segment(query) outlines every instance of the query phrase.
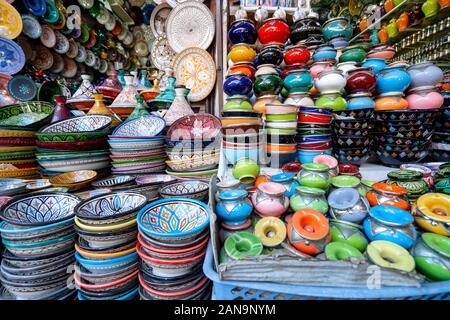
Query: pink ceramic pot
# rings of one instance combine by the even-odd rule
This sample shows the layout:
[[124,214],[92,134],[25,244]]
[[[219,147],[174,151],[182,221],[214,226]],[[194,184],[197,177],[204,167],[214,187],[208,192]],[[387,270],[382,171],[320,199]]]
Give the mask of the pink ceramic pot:
[[254,207],[257,213],[263,217],[270,216],[280,217],[284,212],[286,212],[289,206],[289,200],[285,194],[285,189],[283,185],[279,183],[271,182],[265,182],[258,185],[257,191],[253,194],[251,199]]
[[330,71],[333,70],[333,65],[334,67],[335,60],[325,60],[321,61],[318,61],[313,63],[313,64],[310,68],[310,72],[311,76],[315,79],[318,78],[319,73],[326,71]]
[[329,173],[332,176],[336,176],[338,173],[338,163],[337,159],[332,156],[328,155],[319,155],[315,157],[314,156],[313,163],[325,164],[330,168]]
[[443,106],[444,100],[443,96],[434,88],[430,88],[428,89],[424,89],[411,91],[409,95],[405,98],[408,102],[408,109],[437,109]]

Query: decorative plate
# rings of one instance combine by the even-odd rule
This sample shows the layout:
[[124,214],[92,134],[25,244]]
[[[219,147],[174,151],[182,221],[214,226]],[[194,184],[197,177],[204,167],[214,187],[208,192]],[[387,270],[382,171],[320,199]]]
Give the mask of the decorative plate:
[[90,67],[94,66],[95,62],[95,54],[90,50],[86,50],[86,55],[85,64]]
[[75,59],[77,62],[82,63],[84,62],[87,56],[87,54],[86,50],[83,45],[77,44],[78,46],[78,52],[76,57],[75,58]]
[[166,34],[162,34],[156,38],[152,45],[150,57],[153,65],[160,70],[164,70],[172,66],[172,61],[176,54],[168,43]]
[[53,48],[56,44],[56,37],[54,32],[53,29],[46,25],[44,25],[40,28],[42,28],[42,32],[40,38],[40,42],[45,46],[48,48]]
[[204,199],[208,192],[209,188],[209,184],[205,182],[197,180],[189,180],[177,182],[161,187],[159,191],[161,195],[165,198],[181,197],[188,198],[194,198],[200,200]]
[[60,17],[60,13],[53,2],[53,0],[45,0],[46,4],[46,12],[43,18],[44,21],[51,24],[58,22],[58,21]]
[[120,176],[113,176],[99,180],[95,181],[90,184],[95,188],[108,188],[112,189],[117,188],[128,186],[132,184],[134,184],[135,178],[136,177],[126,175],[122,175]]
[[66,54],[67,57],[72,58],[72,59],[76,57],[78,53],[78,46],[74,39],[70,39],[69,42],[69,49]]
[[21,16],[23,25],[23,33],[27,36],[32,39],[37,39],[41,36],[42,32],[42,29],[40,24],[38,20],[33,16],[29,14],[27,14]]
[[171,13],[172,9],[170,5],[166,3],[161,3],[154,9],[151,15],[150,20],[150,26],[152,31],[155,36],[156,37],[164,33],[166,33],[166,21]]
[[73,60],[67,57],[64,57],[64,72],[61,73],[62,76],[66,78],[70,78],[73,77],[77,74],[77,70],[78,68],[77,63]]
[[64,60],[62,56],[54,52],[52,52],[53,60],[53,64],[51,68],[49,70],[54,73],[59,73],[64,70]]
[[213,59],[207,51],[199,48],[188,48],[177,54],[173,62],[174,71],[174,75],[179,83],[185,86],[190,90],[188,98],[191,102],[197,102],[206,98],[214,88],[216,79],[216,67]]
[[54,51],[60,54],[64,54],[68,52],[70,47],[68,39],[62,33],[58,31],[55,31],[56,43],[55,47],[52,49],[56,50]]
[[166,25],[168,41],[173,50],[177,52],[180,52],[188,48],[194,47],[201,48],[206,50],[211,44],[214,38],[215,32],[215,24],[213,15],[207,6],[200,2],[194,1],[189,1],[176,6],[170,14],[167,20]]
[[166,136],[171,140],[190,139],[211,139],[216,137],[220,132],[221,128],[221,124],[220,120],[216,117],[212,115],[208,114],[194,114],[196,115],[187,116],[179,119],[172,124],[167,132]]
[[74,208],[80,201],[78,197],[70,194],[57,193],[49,194],[42,193],[35,195],[28,195],[15,198],[15,200],[9,203],[0,213],[1,218],[6,221],[15,225],[32,226],[46,225],[72,218],[74,215]]
[[37,88],[35,83],[30,77],[21,75],[17,75],[12,78],[8,83],[8,90],[12,97],[18,100],[23,101],[32,101],[35,96],[37,92]]
[[14,74],[20,71],[23,67],[25,63],[25,55],[21,47],[13,41],[2,37],[0,37],[0,72],[5,74],[10,75]]
[[39,45],[37,46],[36,47],[36,56],[34,60],[32,62],[34,66],[38,69],[46,70],[52,67],[53,63],[53,56],[50,50],[43,46]]
[[35,55],[35,52],[32,47],[28,38],[24,36],[20,35],[16,40],[19,45],[22,49],[23,51],[25,56],[26,62],[30,62],[34,59]]
[[9,39],[14,39],[19,36],[22,31],[23,25],[22,18],[16,9],[11,5],[5,1],[1,1],[0,4],[1,19],[0,20],[0,36]]
[[143,116],[133,120],[125,122],[118,126],[113,132],[112,136],[137,137],[150,137],[157,136],[165,127],[165,122],[162,118],[151,115]]
[[108,68],[108,62],[107,64],[106,60],[101,59],[100,61],[100,65],[98,70],[99,70],[100,73],[104,73],[105,74],[107,72]]
[[45,0],[23,0],[23,2],[27,10],[36,16],[44,16],[46,12],[46,4]]

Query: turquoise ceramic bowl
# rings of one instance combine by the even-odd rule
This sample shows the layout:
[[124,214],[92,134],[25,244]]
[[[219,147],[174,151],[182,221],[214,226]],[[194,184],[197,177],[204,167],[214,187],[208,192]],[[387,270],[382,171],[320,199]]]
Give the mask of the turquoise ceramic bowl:
[[67,240],[68,240],[75,237],[76,233],[75,232],[68,235],[59,238],[47,240],[46,241],[27,243],[17,243],[8,241],[4,239],[2,239],[2,243],[7,247],[14,248],[34,248],[38,247],[51,245],[60,242]]
[[299,160],[302,163],[313,163],[313,160],[316,156],[321,155],[332,155],[332,150],[330,149],[328,150],[321,151],[303,150],[298,150],[297,152]]

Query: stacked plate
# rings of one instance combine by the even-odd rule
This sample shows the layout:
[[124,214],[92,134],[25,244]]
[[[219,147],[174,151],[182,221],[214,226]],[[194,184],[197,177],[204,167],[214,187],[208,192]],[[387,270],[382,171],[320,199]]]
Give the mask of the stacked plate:
[[105,149],[107,144],[105,139],[110,132],[110,128],[112,120],[111,117],[102,115],[88,115],[59,121],[42,128],[37,134],[37,140],[38,149],[36,155],[38,163],[41,167],[40,172],[42,176],[52,176],[64,172],[68,172],[76,170],[101,170],[109,167],[109,153]]
[[370,135],[374,110],[370,108],[365,109],[360,109],[339,111],[333,114],[333,153],[339,163],[348,164],[360,165],[367,160],[370,155],[370,145],[372,141]]
[[161,199],[149,204],[140,211],[137,218],[139,230],[137,252],[141,259],[139,278],[141,300],[182,300],[207,299],[210,295],[210,282],[203,273],[202,266],[209,237],[209,210],[206,204],[197,200],[184,198]]
[[167,147],[166,151],[170,159],[166,162],[169,167],[165,173],[182,178],[193,179],[209,179],[211,175],[217,172],[220,157],[219,153],[221,137],[220,136],[221,124],[218,118],[209,114],[196,114],[194,115],[186,116],[179,119],[174,122],[167,131],[166,137]]
[[152,115],[147,115],[125,122],[118,126],[109,137],[109,141],[113,169],[112,170],[113,174],[121,175],[140,174],[159,172],[163,172],[166,166],[164,162],[166,158],[164,137],[159,135],[165,127],[165,121],[160,117]]
[[140,193],[124,191],[112,192],[94,197],[80,203],[75,209],[75,228],[78,234],[77,241],[75,245],[77,266],[74,279],[79,291],[78,296],[80,300],[91,300],[130,299],[137,295],[137,289],[138,259],[136,253],[136,237],[137,233],[136,222],[136,216],[138,212],[147,202],[147,198]]
[[432,156],[435,161],[450,162],[450,104],[448,104],[448,100],[446,98],[446,103],[439,111],[435,124],[435,131],[432,138]]
[[2,241],[6,249],[4,252],[0,270],[0,279],[5,289],[12,298],[23,300],[45,300],[73,298],[74,290],[67,283],[74,260],[73,253],[73,248],[75,237],[75,232],[73,226],[74,209],[79,202],[79,198],[73,195],[65,193],[40,193],[33,195],[27,195],[14,198],[2,208],[0,215],[4,221],[0,226]]
[[23,103],[5,106],[0,108],[0,178],[25,177],[30,177],[36,175],[37,171],[37,165],[35,157],[36,141],[35,133],[41,126],[46,124],[50,121],[54,108],[51,104],[44,102],[27,102]]

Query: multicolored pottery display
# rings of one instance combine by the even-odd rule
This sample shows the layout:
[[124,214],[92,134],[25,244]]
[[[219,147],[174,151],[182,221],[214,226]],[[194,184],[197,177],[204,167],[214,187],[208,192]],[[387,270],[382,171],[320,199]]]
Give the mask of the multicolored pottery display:
[[270,216],[279,217],[285,212],[286,212],[289,206],[289,198],[285,194],[285,188],[282,184],[273,182],[265,182],[258,185],[256,192],[252,195],[251,199],[256,212],[263,217]]

